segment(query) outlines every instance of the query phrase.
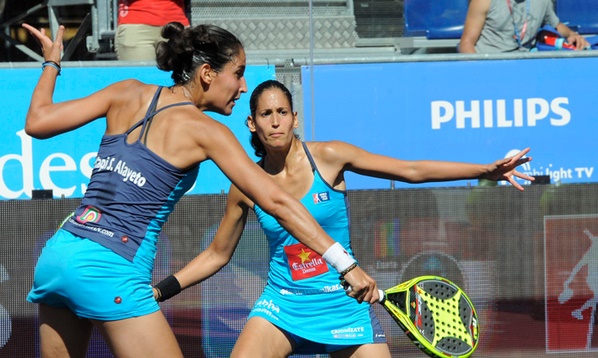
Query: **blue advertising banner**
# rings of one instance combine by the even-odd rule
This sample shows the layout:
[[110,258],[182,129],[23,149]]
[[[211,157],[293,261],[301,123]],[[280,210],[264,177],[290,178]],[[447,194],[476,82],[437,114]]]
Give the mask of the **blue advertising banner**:
[[[520,168],[522,172],[534,175],[549,175],[552,183],[585,183],[598,181],[597,165],[598,143],[595,139],[598,115],[595,106],[595,89],[598,82],[598,57],[544,59],[546,58],[468,61],[382,63],[353,65],[323,65],[302,68],[305,109],[314,106],[313,114],[306,110],[304,114],[306,140],[343,140],[375,153],[410,160],[424,159],[486,163],[509,156],[526,147],[531,147],[530,155],[534,160]],[[373,189],[395,187],[414,187],[408,184],[364,177],[350,173],[347,180],[349,189]],[[420,184],[427,187],[477,185],[471,181]]]
[[[82,196],[85,191],[94,163],[98,146],[105,127],[105,120],[100,119],[74,131],[44,140],[34,139],[25,134],[23,129],[31,95],[39,77],[41,69],[36,68],[0,69],[0,118],[3,128],[0,138],[0,199],[29,199],[33,189],[52,189],[54,197],[76,198]],[[134,78],[147,83],[153,83],[167,86],[172,84],[170,74],[153,67],[102,67],[70,68],[66,65],[58,79],[54,96],[56,102],[83,97],[110,84],[123,79]],[[249,141],[249,132],[244,122],[249,112],[249,94],[244,94],[235,106],[234,112],[229,118],[210,112],[212,117],[226,124],[235,134],[248,153],[253,154]],[[227,192],[230,182],[221,172],[212,161],[202,163],[197,183],[188,194],[199,194]],[[249,66],[246,71],[247,84],[250,91],[262,81],[275,78],[274,66]]]

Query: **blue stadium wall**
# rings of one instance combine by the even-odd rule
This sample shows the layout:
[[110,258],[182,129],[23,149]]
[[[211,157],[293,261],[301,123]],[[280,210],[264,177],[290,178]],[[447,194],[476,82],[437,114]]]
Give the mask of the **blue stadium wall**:
[[[597,266],[598,208],[596,117],[594,107],[598,57],[586,56],[553,58],[516,58],[476,61],[458,60],[308,66],[301,68],[305,140],[344,140],[378,153],[409,159],[427,159],[490,162],[529,146],[534,160],[521,169],[529,174],[550,176],[551,185],[528,185],[523,193],[506,186],[484,187],[473,181],[412,185],[365,178],[356,175],[348,177],[353,239],[360,263],[384,288],[419,274],[440,274],[464,286],[477,307],[481,322],[480,357],[590,357],[598,354],[598,333],[595,328]],[[39,250],[84,191],[104,127],[101,121],[43,142],[24,135],[23,127],[28,101],[41,69],[28,67],[0,68],[0,119],[2,123],[0,155],[0,357],[38,357],[35,307],[25,301]],[[241,243],[230,265],[206,282],[187,291],[162,306],[186,355],[192,357],[227,357],[249,309],[261,291],[266,278],[267,246],[255,218],[251,216]],[[201,167],[200,180],[190,194],[183,198],[163,232],[154,275],[157,280],[180,268],[210,242],[222,214],[229,182],[212,163]],[[171,82],[168,74],[147,66],[84,66],[66,63],[57,84],[55,101],[84,96],[117,80],[131,77],[168,86]],[[394,356],[415,357],[423,356],[379,307],[377,307]],[[229,117],[214,116],[231,128],[251,156],[245,119],[249,111],[247,93]],[[248,66],[247,77],[250,92],[260,81],[277,77],[274,66]],[[95,332],[88,357],[110,357],[106,346]],[[55,200],[29,200],[33,189],[52,189]],[[574,290],[571,297],[562,296],[566,288]]]
[[[303,107],[298,109],[304,117],[304,138],[308,140],[343,140],[377,153],[405,159],[432,159],[488,163],[527,147],[531,147],[532,162],[521,169],[528,174],[550,176],[552,182],[563,184],[597,182],[598,175],[595,171],[598,142],[594,137],[596,126],[595,94],[598,57],[584,56],[553,58],[517,58],[479,61],[437,61],[303,66],[301,70]],[[55,197],[80,198],[85,189],[105,124],[102,119],[75,131],[46,140],[35,140],[24,134],[23,127],[30,96],[40,73],[40,68],[0,68],[0,118],[4,127],[0,137],[0,200],[30,198],[33,189],[52,189]],[[113,66],[108,61],[106,66],[85,67],[65,65],[62,76],[58,78],[54,99],[58,101],[81,97],[120,79],[131,78],[166,85],[173,83],[168,74],[151,67],[131,67]],[[211,162],[202,165],[200,178],[189,194],[209,194],[226,192],[230,183]],[[252,156],[245,120],[249,112],[249,94],[244,94],[230,117],[213,116],[231,128],[248,152]],[[261,81],[276,77],[274,66],[248,66],[247,77],[249,92]],[[350,189],[377,189],[392,187],[388,181],[349,175]],[[470,182],[427,184],[423,187],[476,185]],[[402,183],[392,183],[393,187],[411,187]]]

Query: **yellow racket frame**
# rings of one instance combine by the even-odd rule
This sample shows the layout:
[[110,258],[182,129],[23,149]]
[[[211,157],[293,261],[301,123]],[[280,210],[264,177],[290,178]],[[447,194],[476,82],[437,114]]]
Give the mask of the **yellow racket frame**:
[[[469,357],[476,349],[479,338],[479,324],[474,306],[463,290],[446,278],[435,276],[420,276],[383,291],[384,297],[381,302],[383,306],[391,315],[415,345],[431,357]],[[415,302],[419,297],[423,297],[429,306],[434,318],[435,325],[447,323],[444,327],[435,327],[433,341],[431,342],[423,335],[410,319],[411,314],[419,307],[421,307],[421,302]],[[456,294],[451,298],[440,300],[430,295],[417,284],[427,281],[439,281],[448,284],[456,289]],[[444,336],[454,335],[471,347],[465,354],[453,355],[437,347],[443,337],[442,331],[446,332]],[[460,324],[459,306],[461,298],[465,299],[472,309],[472,321],[469,327]],[[389,294],[405,293],[404,312],[387,298]],[[412,297],[410,290],[414,286],[417,297]]]

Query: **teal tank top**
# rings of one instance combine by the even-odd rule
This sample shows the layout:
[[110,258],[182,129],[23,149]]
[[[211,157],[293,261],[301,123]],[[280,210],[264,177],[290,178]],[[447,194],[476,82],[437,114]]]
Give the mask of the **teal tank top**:
[[[286,290],[294,294],[313,294],[337,291],[343,289],[340,285],[338,272],[324,261],[321,256],[301,243],[287,232],[273,217],[262,210],[256,203],[254,209],[258,220],[267,238],[270,250],[270,263],[269,275],[267,284],[278,290]],[[327,233],[353,255],[350,245],[350,230],[349,207],[346,191],[335,190],[323,180],[305,143],[302,144],[310,162],[314,176],[314,181],[309,191],[300,201]]]

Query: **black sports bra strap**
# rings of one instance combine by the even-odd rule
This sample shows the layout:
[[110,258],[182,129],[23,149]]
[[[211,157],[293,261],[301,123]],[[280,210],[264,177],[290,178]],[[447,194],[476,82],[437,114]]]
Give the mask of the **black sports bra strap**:
[[307,156],[311,166],[312,172],[315,172],[317,169],[315,162],[310,152],[309,151],[305,142],[302,142],[303,147]]
[[193,105],[195,104],[189,101],[190,102],[183,102],[175,103],[168,105],[165,106],[156,111],[150,115],[147,121],[144,125],[144,127],[146,127],[141,129],[141,134],[142,136],[145,132],[145,138],[143,142],[145,145],[147,138],[147,134],[151,125],[153,119],[155,115],[169,108],[174,107],[185,105]]
[[128,136],[132,131],[138,127],[143,124],[143,128],[142,129],[139,137],[138,140],[140,140],[145,128],[146,122],[150,117],[152,113],[155,109],[157,105],[157,100],[161,91],[163,87],[164,86],[158,86],[158,88],[153,97],[151,101],[145,116],[131,127],[124,133]]
[[146,113],[145,117],[148,117],[156,110],[157,106],[158,98],[163,88],[163,86],[158,86],[158,89],[157,89],[155,94],[154,95]]
[[157,104],[159,96],[163,87],[159,86],[150,104],[146,113],[145,120],[142,127],[140,131],[140,135],[137,141],[141,141],[143,135],[145,134],[145,138],[143,141],[144,145],[147,140],[147,133],[149,132],[149,128],[156,113]]
[[147,132],[151,123],[151,121],[155,115],[169,108],[174,107],[185,105],[191,105],[195,106],[195,104],[189,101],[170,104],[156,110],[157,104],[157,99],[161,90],[164,86],[160,86],[154,97],[151,102],[145,117],[139,121],[128,130],[124,133],[127,135],[132,131],[138,127],[143,124],[142,128],[140,132],[138,140],[141,140],[145,132],[147,138]]

